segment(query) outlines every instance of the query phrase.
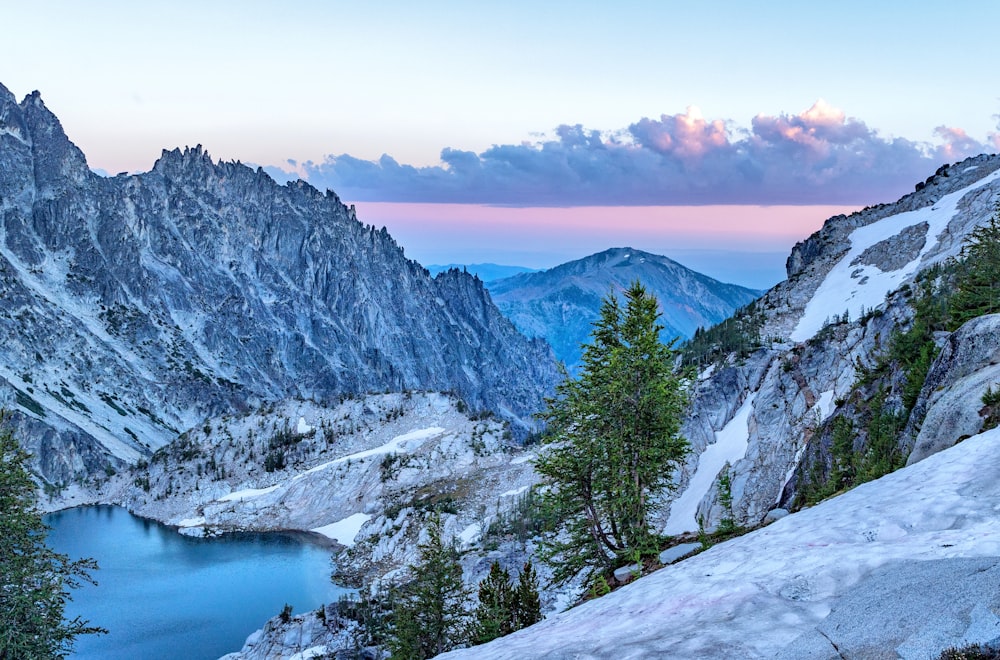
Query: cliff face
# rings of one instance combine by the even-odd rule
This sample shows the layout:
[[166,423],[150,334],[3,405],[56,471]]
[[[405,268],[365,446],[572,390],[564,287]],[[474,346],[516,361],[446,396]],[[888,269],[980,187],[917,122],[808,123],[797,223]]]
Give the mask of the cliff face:
[[[869,440],[863,428],[870,423],[870,401],[882,389],[885,411],[903,411],[902,392],[907,376],[891,363],[872,384],[864,381],[889,351],[893,335],[910,327],[917,280],[932,266],[958,255],[971,231],[991,218],[1000,200],[1000,156],[981,156],[942,168],[903,200],[828,219],[823,228],[794,248],[788,260],[788,279],[764,294],[754,306],[761,344],[757,350],[705,370],[694,390],[694,404],[684,429],[694,451],[680,477],[681,489],[664,518],[664,528],[673,533],[694,529],[700,516],[709,527],[730,515],[741,524],[757,524],[771,508],[793,503],[812,471],[830,472],[833,421],[841,417],[854,426],[856,450],[863,450]],[[989,338],[995,343],[995,322],[981,319],[951,335],[939,334],[937,344],[945,348],[932,366],[923,389],[896,436],[896,446],[904,456],[917,444],[912,462],[979,431],[982,422],[980,397],[995,377]],[[718,475],[728,469],[734,505],[731,513],[718,505]],[[711,447],[710,459],[700,460],[701,454]]]
[[149,173],[109,178],[97,177],[35,92],[20,104],[0,86],[0,397],[14,412],[20,435],[39,458],[38,470],[45,480],[62,483],[145,455],[207,417],[289,397],[325,399],[345,393],[413,389],[453,390],[474,409],[494,409],[523,432],[557,377],[550,351],[544,343],[527,340],[495,309],[478,279],[454,271],[434,278],[408,258],[385,230],[363,225],[332,191],[323,194],[301,181],[280,186],[263,173],[236,163],[216,163],[200,148],[165,151]]

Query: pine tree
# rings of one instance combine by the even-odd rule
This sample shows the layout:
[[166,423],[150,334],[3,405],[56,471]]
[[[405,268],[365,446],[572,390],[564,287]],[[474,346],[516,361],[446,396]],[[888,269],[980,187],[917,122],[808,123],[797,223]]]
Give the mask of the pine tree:
[[648,523],[654,495],[672,487],[671,475],[687,451],[687,443],[679,434],[681,417],[687,401],[680,375],[674,370],[674,346],[660,343],[657,302],[638,281],[625,292],[626,305],[624,310],[613,292],[605,299],[589,345],[585,345],[581,371],[578,379],[565,378],[542,416],[547,423],[544,449],[534,466],[550,487],[542,491],[543,504],[563,523],[557,533],[547,535],[545,557],[555,565],[555,581],[562,582],[582,570],[604,570],[619,562],[657,550],[657,540]]
[[[65,555],[54,552],[45,545],[46,528],[37,509],[36,488],[26,467],[28,455],[19,445],[9,430],[0,431],[0,658],[61,658],[71,652],[76,636],[104,632],[78,617],[68,621],[64,619],[64,606],[69,597],[68,589],[78,586],[81,580],[92,582],[89,572],[97,568],[96,563],[91,559],[72,561]],[[0,411],[0,424],[7,416]]]
[[474,613],[474,621],[471,639],[472,644],[482,644],[508,634],[514,630],[513,615],[515,604],[515,595],[508,572],[500,567],[499,562],[495,561],[491,564],[489,575],[480,582],[478,592],[479,603]]
[[524,565],[520,574],[518,584],[514,592],[514,606],[513,629],[518,630],[534,624],[542,619],[537,575],[532,564],[529,559]]
[[963,248],[963,260],[956,293],[951,298],[950,310],[954,329],[969,320],[982,315],[1000,312],[1000,210],[987,223],[976,228],[969,236]]
[[419,545],[420,559],[414,570],[414,579],[396,594],[392,629],[389,647],[393,659],[420,660],[440,654],[464,642],[464,634],[467,629],[465,605],[467,594],[462,578],[462,571],[454,544],[443,542],[441,518],[435,512],[429,520],[426,542]]

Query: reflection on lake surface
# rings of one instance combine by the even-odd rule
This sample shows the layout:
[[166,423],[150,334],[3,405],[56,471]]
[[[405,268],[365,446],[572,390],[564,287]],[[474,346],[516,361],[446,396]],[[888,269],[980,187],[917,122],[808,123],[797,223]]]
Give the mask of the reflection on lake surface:
[[330,550],[278,533],[228,535],[213,539],[185,538],[169,527],[133,516],[124,509],[111,506],[87,506],[45,515],[45,522],[53,528],[48,537],[49,546],[71,558],[94,557],[101,567],[94,574],[100,586],[85,585],[74,592],[65,612],[69,618],[78,615],[110,631],[108,635],[79,637],[72,659],[126,660],[172,658],[215,658],[241,648],[247,636],[281,611],[285,603],[293,605],[296,614],[317,608],[320,604],[337,600],[346,590],[330,583]]

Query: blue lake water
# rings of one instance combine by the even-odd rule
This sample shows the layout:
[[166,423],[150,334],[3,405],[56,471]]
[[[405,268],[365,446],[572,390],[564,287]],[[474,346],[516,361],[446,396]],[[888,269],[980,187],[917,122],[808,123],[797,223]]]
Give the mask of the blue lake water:
[[72,657],[76,660],[149,660],[183,658],[215,658],[241,648],[247,636],[279,612],[287,602],[297,614],[315,609],[321,604],[336,601],[346,590],[330,583],[330,550],[280,533],[227,535],[213,540],[184,537],[169,527],[133,516],[124,509],[110,506],[87,506],[45,515],[45,522],[51,526],[48,545],[72,558],[93,557],[101,568],[93,574],[100,586],[85,585],[74,591],[65,611],[69,618],[78,615],[110,631],[107,635],[78,637]]

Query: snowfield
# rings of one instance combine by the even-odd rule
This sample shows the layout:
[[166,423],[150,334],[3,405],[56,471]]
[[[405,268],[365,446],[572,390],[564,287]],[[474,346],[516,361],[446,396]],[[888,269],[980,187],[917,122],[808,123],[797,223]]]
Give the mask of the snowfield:
[[751,393],[746,399],[734,416],[721,430],[716,432],[716,441],[707,447],[699,457],[697,468],[682,495],[671,503],[670,516],[662,533],[669,535],[674,535],[698,530],[697,513],[698,507],[726,463],[733,465],[745,456],[748,447],[749,433],[749,419],[752,412],[755,393]]
[[[985,642],[1000,636],[1000,620],[989,607],[992,596],[977,594],[968,612],[957,614],[955,601],[918,581],[892,583],[892,575],[938,571],[951,579],[950,569],[967,567],[972,585],[982,582],[991,591],[998,571],[975,567],[1000,556],[1000,478],[1000,429],[993,429],[906,468],[652,574],[599,599],[593,600],[487,645],[450,652],[447,658],[689,658],[838,657],[830,641],[838,636],[888,638],[889,652],[907,659],[928,660],[949,644]],[[850,598],[867,584],[875,584],[890,604],[864,608]],[[914,616],[906,608],[918,600],[928,601],[931,613]],[[874,647],[853,647],[865,649],[839,657],[874,657]],[[890,612],[897,622],[877,620],[893,604],[899,611]],[[861,604],[876,596],[866,592]],[[822,626],[828,617],[838,625]],[[854,628],[840,622],[853,619]]]
[[[898,288],[918,269],[924,256],[936,246],[942,233],[956,214],[959,201],[972,190],[988,185],[1000,177],[999,170],[965,188],[944,196],[936,204],[913,211],[892,215],[874,223],[855,229],[849,236],[851,247],[847,253],[832,269],[807,304],[804,313],[789,338],[796,342],[803,342],[813,337],[833,315],[848,311],[851,318],[856,319],[863,315],[865,310],[877,307],[884,302],[886,294]],[[871,264],[853,263],[865,250],[925,221],[929,226],[925,243],[916,257],[899,269],[886,272]]]
[[324,526],[312,529],[311,531],[318,533],[337,542],[342,545],[350,547],[354,545],[354,541],[360,530],[366,522],[372,518],[371,514],[357,513],[346,518]]

